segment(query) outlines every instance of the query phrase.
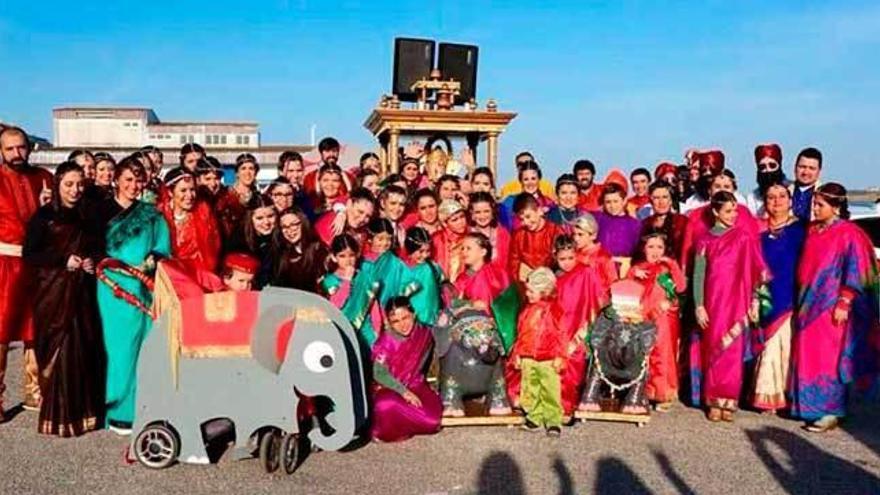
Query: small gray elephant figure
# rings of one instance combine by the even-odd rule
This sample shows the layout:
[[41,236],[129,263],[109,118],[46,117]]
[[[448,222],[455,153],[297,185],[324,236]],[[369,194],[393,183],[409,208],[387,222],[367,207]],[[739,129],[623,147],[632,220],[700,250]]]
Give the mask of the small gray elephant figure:
[[608,389],[613,395],[619,392],[623,393],[620,412],[627,414],[648,414],[648,404],[645,394],[645,384],[647,377],[648,358],[655,342],[656,328],[652,322],[627,321],[621,318],[609,305],[593,324],[588,342],[591,359],[588,368],[585,387],[579,409],[585,411],[600,411],[599,402],[603,395],[603,390]]
[[[255,439],[267,472],[282,466],[291,474],[297,465],[300,425],[317,425],[308,432],[308,439],[323,450],[338,450],[350,443],[366,420],[367,406],[361,360],[356,334],[345,316],[326,299],[300,290],[269,288],[261,292],[222,292],[186,298],[162,312],[142,346],[138,367],[138,386],[132,452],[144,466],[161,469],[175,462],[208,463],[206,447],[212,425],[219,419],[231,425],[235,458],[253,455]],[[322,418],[304,416],[301,400],[313,405],[316,399],[332,401],[332,411]]]
[[440,360],[440,393],[444,408],[444,416],[464,416],[463,399],[484,395],[489,401],[489,415],[505,415],[511,413],[503,372],[504,366],[504,348],[493,317],[487,311],[475,308],[466,302],[457,301],[454,305],[442,312],[435,327],[436,350]]

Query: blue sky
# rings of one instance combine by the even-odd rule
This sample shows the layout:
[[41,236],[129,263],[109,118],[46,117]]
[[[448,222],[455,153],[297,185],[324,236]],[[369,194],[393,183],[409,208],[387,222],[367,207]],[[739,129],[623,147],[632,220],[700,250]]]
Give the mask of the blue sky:
[[748,183],[752,183],[752,149],[759,142],[775,141],[783,145],[787,170],[799,148],[814,144],[826,153],[826,176],[854,187],[880,185],[880,168],[875,163],[880,143],[880,3],[874,2],[658,2],[536,2],[539,6],[513,2],[410,2],[211,1],[207,2],[120,1],[108,2],[3,2],[0,6],[0,119],[22,124],[36,134],[51,138],[51,108],[71,104],[142,105],[154,108],[163,120],[235,119],[260,121],[263,143],[307,143],[310,125],[317,124],[319,135],[331,134],[367,148],[374,143],[362,123],[382,93],[390,91],[393,37],[413,36],[480,45],[478,100],[497,98],[501,107],[520,113],[501,141],[502,175],[510,177],[513,154],[522,149],[532,150],[549,174],[555,176],[581,156],[592,159],[600,168],[652,166],[662,159],[680,160],[685,147],[722,147],[731,166]]

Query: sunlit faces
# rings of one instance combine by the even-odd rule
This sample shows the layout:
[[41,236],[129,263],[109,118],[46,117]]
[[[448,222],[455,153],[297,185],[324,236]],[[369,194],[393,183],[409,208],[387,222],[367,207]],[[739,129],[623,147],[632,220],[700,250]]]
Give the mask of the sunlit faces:
[[480,202],[472,203],[470,207],[471,221],[473,225],[479,228],[486,228],[491,226],[495,216],[494,208],[490,203],[483,201]]
[[438,221],[438,205],[435,199],[430,196],[422,196],[418,199],[417,206],[417,213],[420,221],[428,225],[432,225]]
[[493,190],[492,182],[489,176],[485,174],[478,174],[473,177],[471,183],[471,188],[473,192],[487,192],[491,193]]
[[722,204],[718,210],[713,210],[717,221],[726,227],[732,227],[736,222],[738,215],[738,210],[736,202],[727,202]]
[[285,177],[291,184],[300,187],[302,186],[305,173],[303,163],[298,160],[289,160],[285,165],[284,169],[281,175]]
[[354,202],[349,201],[349,202],[346,208],[347,224],[351,229],[360,229],[368,223],[374,212],[374,206],[372,202],[364,200]]
[[280,212],[293,206],[294,200],[294,189],[290,184],[282,183],[276,183],[273,188],[270,197],[276,209]]
[[526,170],[520,173],[520,181],[522,188],[523,192],[531,194],[535,194],[539,191],[540,180],[539,176],[538,171],[534,170]]
[[577,186],[573,184],[563,184],[558,187],[557,194],[557,200],[560,207],[567,209],[572,209],[576,207],[579,199],[579,191]]
[[137,174],[130,169],[124,169],[116,180],[117,197],[127,202],[132,202],[138,199],[143,191],[145,183],[143,174]]
[[544,225],[544,213],[542,209],[538,208],[527,207],[519,213],[519,218],[522,225],[525,229],[533,232],[538,230]]
[[22,165],[27,162],[30,152],[26,138],[22,133],[11,131],[7,131],[0,139],[0,156],[2,156],[2,162],[14,167]]
[[432,253],[432,249],[430,244],[424,244],[417,249],[413,252],[409,254],[410,261],[414,264],[419,264],[429,259]]
[[420,175],[418,163],[410,161],[404,164],[401,170],[401,175],[406,181],[410,182],[414,182]]
[[603,209],[608,215],[615,216],[621,216],[625,214],[625,201],[623,196],[621,193],[616,192],[603,195]]
[[634,196],[645,196],[648,190],[650,182],[650,177],[646,175],[642,174],[635,174],[631,179],[631,183]]
[[356,265],[358,257],[357,253],[351,249],[347,248],[342,251],[331,256],[339,271],[348,272],[353,271]]
[[338,148],[331,148],[320,152],[322,162],[335,165],[338,162],[340,151]]
[[251,219],[255,231],[261,236],[269,235],[274,231],[276,224],[277,214],[274,207],[260,207],[253,211]]
[[387,315],[388,323],[389,327],[400,335],[407,336],[412,332],[415,321],[414,313],[406,308],[396,308]]
[[819,160],[802,156],[798,160],[795,167],[795,173],[798,184],[802,186],[809,186],[814,184],[818,181],[821,169]]
[[375,196],[379,195],[381,189],[380,184],[380,180],[378,175],[365,175],[362,181],[361,186],[368,190]]
[[406,197],[403,195],[395,193],[389,193],[382,199],[381,203],[382,211],[385,217],[386,218],[393,221],[398,221],[404,214],[406,206]]
[[336,171],[326,171],[320,176],[318,184],[320,191],[323,197],[327,199],[333,199],[341,196],[342,178]]
[[251,162],[243,162],[238,167],[236,171],[236,178],[239,183],[245,186],[250,187],[255,183],[257,174],[257,167],[255,163]]
[[361,164],[361,169],[369,169],[377,171],[375,172],[380,172],[380,163],[379,159],[373,156],[370,156],[364,160]]
[[206,173],[199,175],[197,179],[198,185],[203,187],[207,189],[211,194],[215,194],[219,191],[221,184],[221,179],[219,175],[215,173],[211,172],[212,173]]
[[710,197],[718,192],[725,191],[733,193],[737,190],[736,189],[733,179],[723,174],[714,177],[710,185]]
[[61,205],[68,208],[75,206],[82,196],[84,185],[84,176],[83,172],[76,170],[71,170],[62,176],[58,184],[58,192]]
[[445,220],[445,224],[447,229],[454,233],[459,234],[465,234],[468,228],[468,224],[466,215],[464,211],[460,211],[455,213]]
[[593,231],[589,231],[581,228],[574,228],[572,234],[577,249],[582,250],[590,248],[596,243],[597,233]]
[[288,213],[281,216],[279,222],[282,234],[286,241],[292,244],[298,243],[302,237],[302,221],[296,214]]
[[555,258],[557,266],[564,272],[571,272],[577,265],[576,252],[572,249],[563,249],[555,252]]
[[792,205],[791,196],[787,188],[781,184],[776,184],[769,187],[765,196],[765,209],[770,217],[777,217],[786,215],[790,213]]
[[820,195],[814,195],[812,206],[812,214],[815,221],[822,223],[829,222],[839,215],[839,209],[831,205],[825,198]]
[[648,238],[644,245],[644,253],[646,261],[653,263],[658,261],[665,256],[666,248],[666,243],[663,237],[659,236],[653,236]]
[[575,172],[575,176],[579,186],[580,190],[588,190],[592,186],[594,178],[593,172],[588,169],[580,169]]
[[190,175],[179,180],[173,185],[172,196],[173,209],[176,211],[183,211],[188,212],[192,210],[195,205],[196,196],[195,181]]
[[662,215],[668,214],[671,210],[672,206],[672,196],[670,190],[664,187],[659,187],[650,193],[650,199],[653,210],[655,214]]
[[382,232],[375,234],[371,237],[370,242],[372,252],[376,254],[376,255],[380,255],[388,251],[391,247],[393,239],[392,234],[385,232]]
[[196,151],[190,151],[183,156],[182,164],[188,171],[194,172],[197,166],[199,160],[204,159],[204,154],[200,152]]
[[450,180],[443,180],[439,186],[438,193],[441,201],[446,200],[451,200],[456,198],[456,195],[459,191],[459,185],[456,181]]
[[536,290],[526,287],[526,297],[529,303],[536,303],[542,300],[547,294],[544,292],[534,291]]
[[87,153],[84,153],[79,155],[75,158],[75,162],[82,168],[84,173],[84,177],[90,179],[94,179],[96,173],[95,166],[95,162],[93,156]]
[[487,253],[486,249],[482,247],[476,239],[472,237],[466,237],[462,244],[462,252],[463,262],[469,269],[477,270],[485,264]]
[[98,186],[107,187],[111,185],[114,171],[114,163],[108,160],[102,160],[96,163],[95,168],[94,183]]
[[254,274],[252,274],[238,270],[232,270],[229,274],[224,277],[223,281],[227,289],[231,291],[247,291],[251,290],[254,278]]

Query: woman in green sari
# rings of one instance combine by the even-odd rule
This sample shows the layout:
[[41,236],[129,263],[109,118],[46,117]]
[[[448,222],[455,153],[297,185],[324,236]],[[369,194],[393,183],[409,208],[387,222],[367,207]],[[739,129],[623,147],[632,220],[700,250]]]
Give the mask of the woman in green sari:
[[[136,368],[141,345],[152,324],[151,318],[143,311],[116,294],[112,284],[150,308],[152,296],[149,289],[139,280],[129,275],[108,270],[103,273],[108,280],[98,285],[97,298],[102,322],[107,359],[106,416],[109,428],[121,434],[128,434],[135,414]],[[166,221],[154,207],[138,199],[144,190],[145,170],[135,158],[126,158],[115,169],[116,194],[99,206],[99,217],[106,226],[106,256],[149,274],[154,270],[157,259],[170,256],[170,236]]]

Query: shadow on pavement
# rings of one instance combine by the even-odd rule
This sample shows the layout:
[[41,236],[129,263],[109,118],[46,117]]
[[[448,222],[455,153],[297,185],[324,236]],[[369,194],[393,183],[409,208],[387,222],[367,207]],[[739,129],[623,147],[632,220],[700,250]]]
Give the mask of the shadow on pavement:
[[[856,440],[870,449],[880,457],[880,428],[878,428],[878,423],[880,419],[876,405],[859,402],[854,405],[849,413],[848,417],[841,422],[841,428],[848,433]],[[855,416],[859,416],[859,421],[854,420]]]
[[573,495],[576,493],[574,487],[574,481],[569,470],[562,459],[556,456],[553,463],[553,469],[556,474],[559,481],[559,495]]
[[697,494],[678,473],[672,465],[671,461],[664,452],[656,450],[652,450],[652,454],[659,465],[663,473],[670,482],[675,486],[677,491],[680,494],[692,495]]
[[524,495],[525,491],[521,471],[515,460],[507,453],[496,451],[483,460],[478,477],[478,494],[483,495],[505,494],[510,495]]
[[[775,427],[765,427],[760,429],[745,431],[756,454],[784,490],[789,493],[877,493],[880,482],[880,478],[851,462],[824,451],[805,439],[791,432]],[[780,460],[771,449],[783,451],[788,458]]]
[[596,469],[596,480],[593,493],[601,495],[638,494],[651,494],[652,492],[641,480],[636,473],[629,468],[623,461],[617,458],[609,457],[604,457],[597,462]]

